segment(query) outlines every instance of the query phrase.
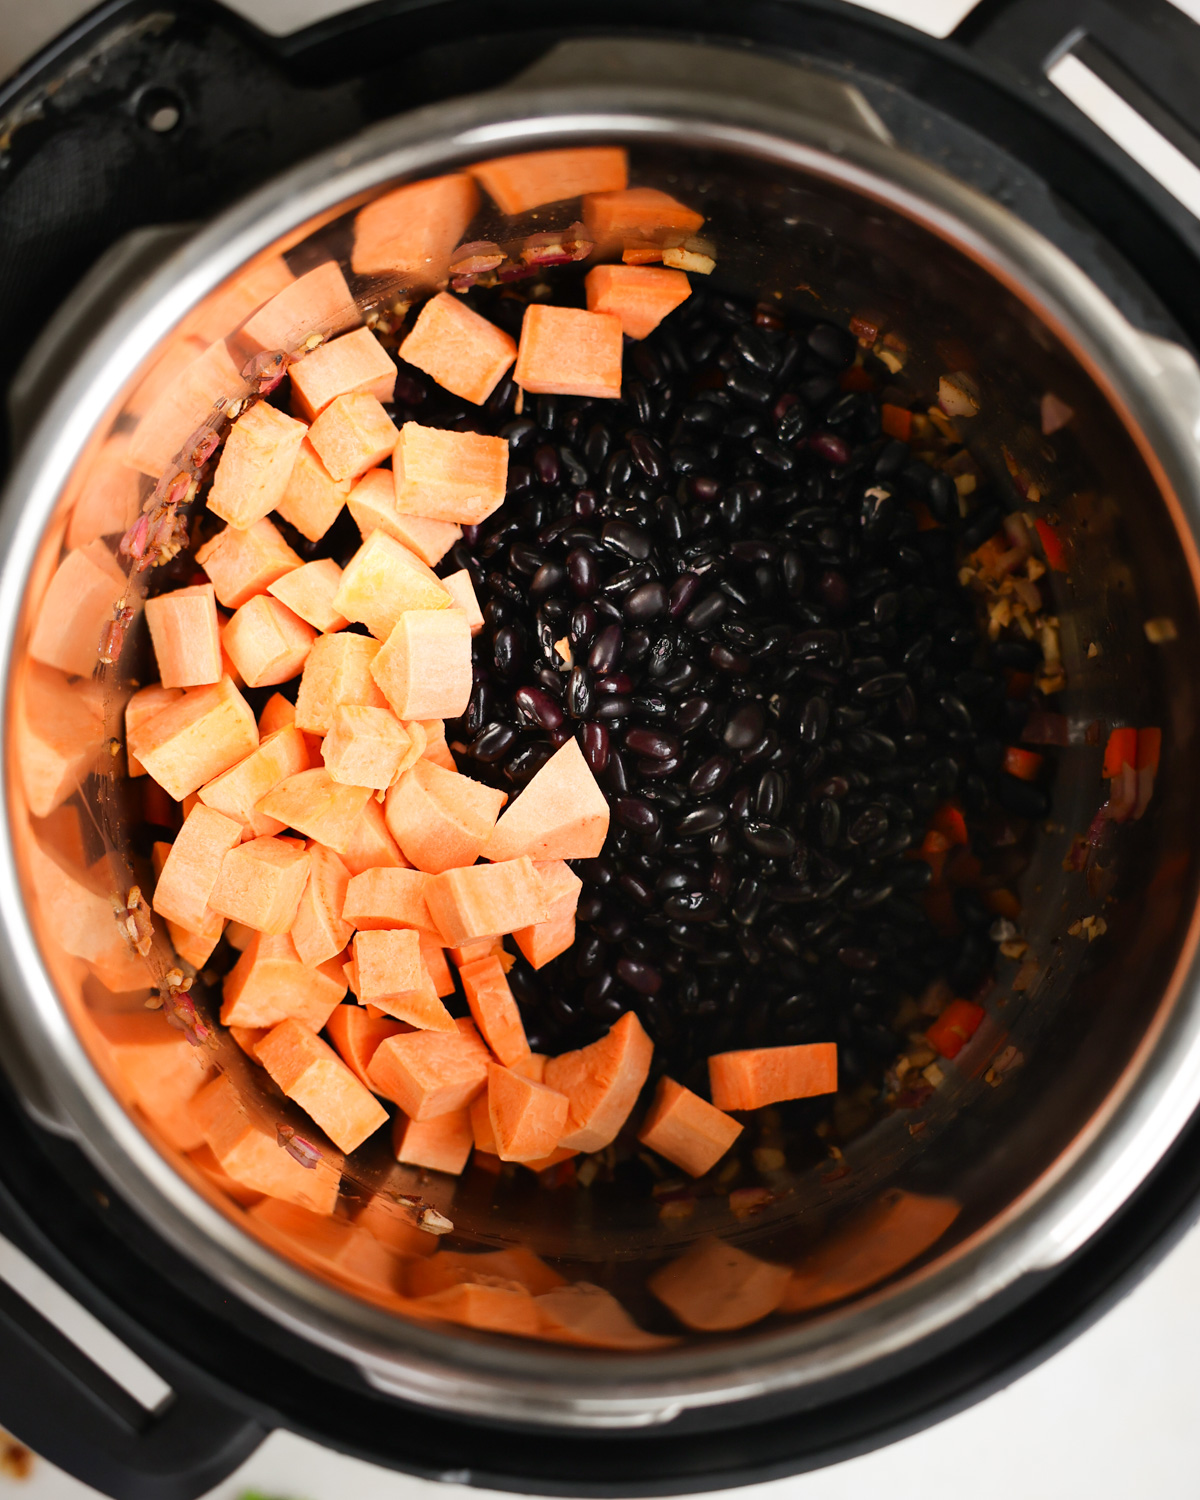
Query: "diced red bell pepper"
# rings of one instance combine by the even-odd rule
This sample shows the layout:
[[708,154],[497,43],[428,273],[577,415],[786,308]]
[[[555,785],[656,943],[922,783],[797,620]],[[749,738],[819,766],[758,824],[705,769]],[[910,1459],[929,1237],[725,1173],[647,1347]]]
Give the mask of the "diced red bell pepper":
[[954,802],[946,802],[936,810],[930,822],[930,828],[943,834],[953,843],[966,845],[969,840],[964,816],[960,808]]
[[910,410],[893,404],[885,403],[881,407],[881,427],[885,435],[896,440],[907,443],[911,438],[913,414]]
[[867,370],[860,365],[855,364],[846,369],[839,378],[840,389],[845,392],[865,392],[873,390],[875,386],[875,380]]
[[926,1039],[940,1055],[948,1059],[954,1059],[978,1029],[986,1014],[983,1006],[961,999],[953,999],[926,1033]]
[[1034,523],[1040,540],[1047,565],[1053,571],[1064,572],[1068,571],[1066,553],[1061,539],[1055,527],[1041,518],[1037,518]]
[[1040,754],[1015,746],[1010,746],[1006,748],[1003,764],[1003,770],[1010,775],[1026,781],[1036,781],[1044,760]]
[[932,872],[932,884],[936,885],[942,880],[947,853],[953,846],[948,838],[943,833],[930,829],[926,834],[920,847],[915,856],[921,858],[929,864]]
[[1123,766],[1127,765],[1136,769],[1138,745],[1138,731],[1131,727],[1119,727],[1112,730],[1105,749],[1102,774],[1106,778],[1111,779],[1119,775]]
[[1148,769],[1155,772],[1158,768],[1161,750],[1162,732],[1160,728],[1145,728],[1137,731],[1136,770]]
[[879,325],[861,316],[855,316],[850,319],[849,327],[851,332],[860,343],[870,347],[877,340],[879,333]]

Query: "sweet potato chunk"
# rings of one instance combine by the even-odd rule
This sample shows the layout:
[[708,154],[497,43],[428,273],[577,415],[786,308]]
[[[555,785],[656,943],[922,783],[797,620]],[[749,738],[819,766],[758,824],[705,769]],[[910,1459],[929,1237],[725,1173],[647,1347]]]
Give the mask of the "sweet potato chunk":
[[467,868],[456,868],[431,876],[426,888],[426,899],[432,916],[446,945],[455,946],[481,937],[493,937],[546,919],[546,906],[541,884],[530,860],[523,858]]
[[309,875],[290,933],[298,954],[304,964],[316,967],[335,958],[342,952],[352,936],[353,928],[341,915],[350,876],[345,864],[334,851],[314,843],[309,850]]
[[422,961],[439,998],[443,998],[455,992],[455,981],[439,938],[420,932],[420,941]]
[[301,566],[303,561],[285,541],[275,526],[268,519],[262,519],[243,532],[228,526],[197,550],[196,561],[207,573],[214,586],[217,600],[227,608],[236,609],[253,597],[266,591],[268,587],[286,573]]
[[311,422],[338,396],[362,392],[372,395],[382,403],[391,402],[394,393],[396,365],[370,329],[361,328],[322,344],[290,367],[289,372],[295,408],[306,421]]
[[535,1296],[539,1317],[539,1337],[553,1341],[582,1347],[618,1350],[636,1350],[669,1347],[675,1340],[667,1336],[650,1334],[639,1327],[621,1304],[608,1291],[586,1282],[577,1282]]
[[231,920],[243,923],[258,932],[276,936],[286,934],[291,928],[308,875],[309,858],[307,853],[276,837],[261,837],[242,843],[226,854],[209,900],[212,909]]
[[243,824],[204,805],[197,805],[187,816],[170,850],[157,881],[153,899],[153,909],[191,933],[200,933],[211,919],[209,900],[227,854],[241,842]]
[[375,1051],[382,1042],[390,1037],[407,1033],[412,1029],[405,1023],[388,1017],[372,1018],[363,1006],[351,1003],[338,1005],[326,1022],[325,1031],[342,1059],[364,1086],[371,1089],[367,1069]]
[[398,1117],[395,1122],[393,1140],[396,1159],[401,1162],[458,1176],[465,1167],[474,1144],[469,1112],[465,1108],[425,1121],[419,1121]]
[[160,386],[129,440],[127,463],[156,479],[165,472],[185,442],[214,412],[215,402],[240,395],[244,388],[239,365],[229,353],[223,341],[219,340],[194,357],[165,384]]
[[352,941],[355,989],[361,1002],[371,1004],[395,1018],[425,1030],[451,1032],[455,1023],[438,997],[422,960],[419,935],[413,929],[360,930]]
[[414,515],[401,515],[396,508],[394,476],[389,469],[372,469],[352,488],[347,504],[365,542],[374,530],[381,530],[400,543],[427,565],[433,567],[462,536],[461,527],[453,523]]
[[288,777],[309,767],[309,755],[304,735],[292,725],[266,736],[250,755],[200,789],[199,802],[241,823],[248,836],[258,837],[281,833],[287,825],[258,811],[257,804],[270,791]]
[[379,1046],[367,1070],[374,1090],[398,1105],[411,1119],[427,1120],[466,1108],[487,1084],[488,1053],[469,1020],[457,1020],[454,1032],[415,1031],[388,1039]]
[[654,1101],[638,1136],[639,1141],[694,1177],[702,1176],[723,1156],[743,1129],[740,1123],[665,1075],[659,1083]]
[[399,276],[419,285],[435,285],[445,279],[451,250],[459,243],[478,206],[478,192],[470,176],[456,173],[403,186],[383,195],[361,209],[355,218],[352,268],[359,275],[382,274]]
[[191,1045],[183,1034],[169,1026],[163,1015],[145,1011],[109,1014],[93,1012],[92,1019],[103,1038],[109,1056],[138,1108],[147,1116],[176,1150],[191,1151],[203,1143],[203,1135],[186,1107],[212,1075],[211,1055]]
[[496,1144],[496,1152],[502,1160],[527,1162],[539,1160],[549,1155],[557,1146],[567,1123],[569,1102],[564,1095],[493,1062],[488,1069],[488,1101],[489,1121]]
[[388,1114],[327,1043],[290,1017],[271,1030],[256,1046],[256,1056],[282,1091],[310,1116],[339,1148],[349,1154],[388,1120]]
[[807,1311],[837,1302],[865,1290],[892,1275],[928,1250],[947,1230],[960,1213],[960,1206],[954,1199],[915,1194],[892,1188],[828,1237],[797,1264],[780,1307],[785,1312]]
[[126,577],[108,547],[99,539],[64,556],[36,609],[28,650],[33,659],[73,675],[91,676],[98,663],[98,652],[104,627],[113,617],[114,604],[125,595]]
[[65,538],[65,546],[70,550],[81,548],[104,536],[123,535],[135,522],[140,511],[142,480],[127,461],[129,434],[112,435],[77,468],[71,484],[76,493]]
[[652,1293],[687,1327],[706,1332],[730,1331],[759,1322],[780,1306],[791,1279],[791,1269],[758,1259],[731,1245],[712,1239],[703,1241],[650,1277],[647,1284]]
[[364,392],[340,396],[329,404],[308,430],[309,440],[328,472],[335,481],[354,480],[389,456],[398,438],[398,432],[376,397]]
[[258,744],[258,732],[252,710],[227,676],[216,684],[186,691],[181,698],[138,725],[129,739],[129,748],[147,771],[178,802],[248,755]]
[[559,748],[500,817],[493,834],[482,851],[484,859],[507,860],[527,854],[538,860],[593,858],[600,854],[610,825],[608,803],[595,780],[575,739],[571,739]]
[[466,617],[459,609],[411,609],[402,614],[371,664],[371,676],[393,710],[401,720],[456,719],[466,710],[472,686],[469,628]]
[[316,332],[328,336],[361,323],[361,316],[337,262],[330,260],[301,276],[274,296],[242,326],[237,335],[237,345],[251,353],[283,350],[292,353]]
[[290,937],[253,934],[238,961],[224,980],[220,1020],[227,1026],[272,1027],[290,1016],[314,1031],[323,1027],[347,991],[338,963],[328,962],[314,968],[302,963]]
[[514,1285],[464,1283],[427,1296],[410,1300],[407,1311],[478,1329],[520,1337],[531,1337],[537,1335],[539,1323],[535,1299],[522,1287]]
[[[15,705],[15,738],[18,767],[30,812],[37,818],[46,818],[81,785],[105,748],[105,731],[102,689],[98,682],[69,683],[62,672],[30,660],[19,673]],[[126,707],[127,723],[130,709],[139,695],[135,694]],[[147,712],[153,711],[150,704],[144,705]],[[153,708],[166,705],[167,698]]]
[[723,1110],[751,1110],[790,1099],[807,1098],[837,1091],[837,1045],[832,1042],[731,1051],[709,1057],[710,1089],[714,1105]]
[[563,1147],[589,1152],[602,1149],[615,1138],[635,1104],[648,1075],[653,1047],[634,1011],[624,1013],[605,1036],[586,1047],[548,1060],[544,1073],[545,1085],[566,1095],[570,1102],[569,1122],[559,1141]]
[[35,910],[39,927],[55,947],[85,961],[104,987],[116,993],[144,989],[150,974],[144,959],[135,954],[114,919],[110,889],[115,892],[115,881],[98,882],[90,878],[87,884],[67,872],[35,839],[30,839],[27,852],[28,870],[36,899]]
[[385,640],[404,612],[448,610],[451,605],[450,597],[435,574],[411,551],[381,529],[370,534],[346,566],[334,602],[336,607],[347,619],[363,623],[378,640]]
[[205,341],[227,338],[248,318],[277,293],[290,286],[296,278],[280,254],[266,254],[244,266],[221,286],[211,293],[185,318],[180,326],[182,331]]
[[376,640],[354,633],[323,634],[314,642],[306,660],[296,703],[295,723],[303,732],[324,736],[329,732],[337,707],[343,703],[386,709],[387,702],[374,680],[370,668],[381,647]]
[[354,1290],[364,1289],[372,1299],[393,1298],[402,1279],[402,1264],[393,1251],[374,1237],[367,1228],[276,1199],[264,1198],[255,1203],[247,1217],[272,1245],[290,1255],[315,1264],[328,1277],[347,1284]]
[[401,928],[412,928],[431,937],[436,936],[436,928],[425,901],[425,888],[428,876],[416,869],[372,868],[350,877],[341,911],[344,919],[360,932]]
[[466,569],[462,569],[442,579],[443,585],[451,596],[454,605],[466,614],[471,636],[475,636],[483,627],[483,618],[469,573]]
[[394,780],[411,741],[405,729],[389,710],[341,704],[335,712],[330,731],[323,742],[323,755],[326,768],[336,782],[385,790]]
[[192,1115],[224,1172],[234,1180],[269,1197],[280,1198],[324,1214],[331,1214],[339,1194],[342,1160],[332,1153],[323,1153],[315,1168],[310,1168],[279,1147],[275,1126],[250,1115],[231,1076],[222,1074],[201,1089],[191,1102]]
[[563,148],[512,155],[475,164],[469,169],[505,215],[517,215],[543,205],[587,194],[613,191],[625,188],[628,180],[627,152],[621,147],[597,146]]
[[289,417],[262,400],[251,407],[231,425],[207,499],[207,508],[236,528],[244,531],[277,507],[285,492],[296,457],[307,430],[305,424]]
[[415,422],[405,422],[392,453],[397,512],[462,524],[478,525],[502,505],[507,486],[508,444],[503,438],[425,427]]
[[651,238],[673,231],[683,234],[694,234],[703,224],[704,216],[663,192],[654,188],[639,187],[586,195],[583,204],[583,222],[598,244],[629,237],[636,240]]
[[413,327],[398,349],[399,357],[423,371],[446,390],[477,405],[483,405],[516,357],[516,345],[511,336],[469,308],[462,299],[445,291],[429,299],[422,308]]
[[620,319],[612,315],[531,302],[524,315],[518,354],[513,377],[518,386],[532,393],[552,393],[619,399],[621,390],[622,332]]
[[217,683],[222,675],[221,648],[213,586],[208,583],[184,588],[146,599],[145,616],[150,633],[162,688],[186,688]]
[[575,934],[575,912],[583,883],[563,860],[534,860],[548,905],[548,916],[545,922],[513,931],[513,938],[528,962],[537,970],[572,946]]
[[[127,743],[140,724],[151,718],[162,709],[182,697],[183,689],[166,689],[157,683],[136,691],[127,701],[125,709],[125,727]],[[147,774],[145,768],[129,750],[127,745],[128,776],[135,777]],[[71,688],[72,695],[77,695],[78,689]],[[102,710],[102,704],[96,703],[97,711]]]
[[320,540],[334,523],[347,499],[351,488],[351,479],[334,480],[306,434],[300,445],[285,488],[275,507],[277,512],[311,541]]
[[387,826],[407,859],[418,869],[433,874],[473,862],[487,843],[506,794],[423,759],[416,762],[389,791],[385,805]]
[[617,315],[624,335],[637,341],[646,338],[661,321],[690,295],[691,287],[686,275],[681,271],[652,266],[622,265],[601,265],[591,268],[585,279],[588,311]]
[[373,798],[367,804],[351,835],[350,841],[341,856],[352,876],[373,868],[407,868],[408,864],[386,828],[383,808]]
[[259,594],[237,610],[221,632],[221,641],[227,653],[249,687],[256,688],[285,682],[300,674],[317,634],[315,630],[276,598],[268,594]]
[[342,570],[331,558],[323,558],[304,565],[284,575],[268,586],[268,593],[320,633],[332,633],[342,630],[349,622],[335,610],[333,601],[341,582]]
[[495,1056],[507,1067],[514,1067],[531,1052],[520,1013],[499,960],[494,955],[490,955],[461,969],[460,975],[471,1013],[479,1031]]
[[372,793],[369,788],[338,784],[322,766],[298,773],[283,781],[260,801],[257,809],[340,854],[349,844],[358,821]]

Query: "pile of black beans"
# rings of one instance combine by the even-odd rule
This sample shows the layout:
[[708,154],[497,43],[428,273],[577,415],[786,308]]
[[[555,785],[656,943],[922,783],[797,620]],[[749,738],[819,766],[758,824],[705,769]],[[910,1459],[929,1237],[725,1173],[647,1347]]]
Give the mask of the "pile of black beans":
[[[701,287],[645,341],[627,344],[621,401],[526,395],[505,380],[484,409],[467,408],[401,365],[396,419],[503,434],[511,447],[508,500],[484,525],[468,529],[440,570],[470,569],[486,621],[474,644],[474,687],[465,718],[447,726],[462,771],[516,794],[568,737],[576,736],[612,807],[611,830],[601,857],[576,865],[583,882],[575,947],[537,973],[520,958],[509,976],[535,1049],[553,1053],[588,1042],[632,1006],[656,1043],[656,1067],[702,1087],[707,1055],[736,1047],[836,1040],[846,1083],[877,1077],[899,1045],[890,1024],[901,998],[944,976],[961,993],[984,979],[992,963],[991,915],[972,891],[959,892],[960,936],[938,936],[920,904],[930,865],[912,857],[937,806],[955,797],[975,824],[999,800],[1028,791],[1001,787],[1003,745],[1019,736],[1024,708],[1006,697],[1002,668],[1034,669],[1040,653],[1020,642],[988,648],[971,596],[957,583],[957,560],[995,531],[1001,516],[985,503],[964,520],[952,480],[881,435],[878,396],[845,387],[857,344],[840,326],[784,320],[756,305]],[[525,303],[511,291],[470,294],[483,315],[517,333]],[[912,501],[922,500],[940,526],[919,530]],[[579,285],[567,281],[554,300],[579,301]]]

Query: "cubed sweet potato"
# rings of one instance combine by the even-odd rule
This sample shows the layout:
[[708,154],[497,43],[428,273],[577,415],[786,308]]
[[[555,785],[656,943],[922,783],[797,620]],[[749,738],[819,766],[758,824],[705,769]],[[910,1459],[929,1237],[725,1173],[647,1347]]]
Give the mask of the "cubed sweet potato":
[[335,851],[314,843],[309,849],[309,876],[289,934],[303,963],[314,968],[337,957],[345,948],[353,933],[353,926],[342,918],[342,910],[351,874]]
[[276,597],[260,593],[237,610],[221,632],[221,642],[248,687],[256,688],[285,682],[300,674],[318,633]]
[[364,541],[376,530],[381,530],[399,542],[428,566],[433,567],[461,537],[461,528],[456,524],[415,515],[401,515],[396,508],[394,476],[390,470],[379,468],[368,471],[353,488],[348,498],[348,507]]
[[478,525],[502,505],[507,486],[508,444],[504,439],[466,431],[460,432],[423,426],[415,422],[406,422],[401,430],[392,455],[397,512],[461,524]]
[[[481,1035],[500,1062],[507,1067],[514,1067],[531,1052],[522,1019],[502,966],[494,954],[461,968],[460,975],[472,1017]],[[556,1138],[548,1150],[559,1144]],[[534,1156],[546,1154],[538,1151]]]
[[454,1030],[454,1022],[438,996],[422,960],[419,935],[414,929],[375,929],[356,933],[351,945],[354,968],[354,983],[360,1002],[373,1005],[388,1014],[421,1029],[448,1033]]
[[322,736],[328,734],[337,707],[345,703],[386,709],[387,702],[372,676],[370,668],[381,646],[376,640],[356,633],[339,632],[320,636],[314,643],[306,660],[296,703],[295,724],[304,732]]
[[221,646],[213,585],[205,582],[148,598],[145,603],[145,617],[150,633],[162,688],[187,688],[217,683],[222,675]]
[[351,840],[357,823],[372,793],[369,788],[348,786],[335,782],[324,767],[316,767],[296,774],[283,781],[259,802],[258,810],[266,815],[277,818],[287,826],[340,854],[344,852]]
[[465,712],[470,696],[472,681],[469,626],[464,612],[450,607],[442,609],[410,609],[401,615],[371,664],[371,676],[393,710],[401,720],[453,719]]
[[455,606],[464,612],[467,617],[470,634],[474,637],[482,629],[484,621],[469,573],[466,569],[461,569],[442,579],[443,585],[450,594]]
[[330,730],[323,743],[324,765],[334,780],[347,784],[385,790],[394,780],[411,741],[405,729],[389,710],[341,704],[335,713]]
[[407,868],[408,864],[386,827],[383,807],[372,798],[367,804],[351,835],[350,841],[340,855],[352,876],[373,868]]
[[388,828],[408,860],[418,869],[432,874],[473,862],[488,841],[505,798],[505,793],[421,758],[388,792],[385,814]]
[[609,827],[609,805],[591,772],[575,739],[571,739],[558,749],[499,818],[494,833],[482,851],[484,859],[506,860],[527,854],[538,860],[593,858],[600,855]]
[[214,685],[187,690],[182,697],[138,725],[129,738],[129,748],[146,770],[178,802],[247,756],[258,744],[258,729],[251,709],[227,675]]
[[262,519],[243,532],[228,525],[197,550],[196,561],[205,570],[214,586],[217,600],[228,609],[236,609],[253,597],[266,591],[271,584],[288,572],[301,566],[303,561],[287,543],[270,520]]
[[710,1091],[714,1105],[723,1110],[754,1110],[773,1103],[837,1092],[837,1043],[815,1043],[740,1050],[713,1055],[709,1059]]
[[532,393],[552,393],[618,399],[621,393],[622,333],[621,321],[614,315],[532,302],[525,310],[513,379],[519,387]]
[[425,888],[429,876],[415,869],[371,868],[350,877],[341,910],[344,920],[360,931],[412,928],[431,937],[436,936],[436,928],[425,901]]
[[199,933],[211,919],[209,900],[227,854],[241,842],[242,823],[201,804],[193,808],[175,838],[155,886],[153,905],[155,911],[190,932]]
[[394,1121],[393,1146],[396,1158],[400,1162],[459,1176],[465,1167],[474,1144],[469,1112],[465,1108],[425,1121],[417,1121],[401,1116]]
[[302,963],[290,936],[268,936],[254,932],[241,956],[224,981],[220,1020],[227,1026],[272,1027],[290,1016],[315,1031],[323,1027],[346,993],[346,985],[336,960],[314,968]]
[[417,285],[436,285],[445,280],[451,251],[460,241],[478,206],[478,191],[469,175],[456,173],[404,185],[377,198],[358,211],[354,225],[353,270],[360,275],[379,274],[398,277]]
[[546,903],[540,880],[528,856],[514,860],[449,870],[432,876],[426,886],[426,901],[445,945],[456,946],[482,937],[494,937],[546,919]]
[[126,595],[126,576],[106,544],[98,540],[68,553],[59,564],[42,598],[36,604],[28,651],[35,660],[73,675],[91,676],[99,661],[98,652],[104,627],[112,620],[115,603]]
[[404,612],[450,610],[450,596],[432,570],[407,548],[383,531],[377,530],[370,534],[345,567],[334,603],[338,611],[348,619],[364,624],[378,640],[385,640]]
[[212,909],[230,920],[243,923],[258,932],[274,936],[286,934],[291,927],[308,877],[309,857],[306,852],[277,837],[260,837],[241,843],[226,854],[208,902]]
[[515,359],[517,345],[510,335],[476,313],[460,298],[445,291],[427,300],[398,351],[400,357],[429,375],[440,386],[463,399],[482,406]]
[[624,335],[637,341],[646,338],[667,315],[689,297],[691,288],[685,272],[655,266],[613,265],[594,266],[585,277],[588,311],[617,315]]
[[369,328],[359,328],[352,332],[324,342],[289,368],[294,408],[303,419],[311,423],[337,396],[365,391],[384,404],[392,400],[396,375],[395,363]]
[[728,1150],[743,1129],[739,1123],[672,1079],[664,1076],[660,1081],[653,1103],[638,1135],[639,1141],[691,1175],[698,1177],[709,1171]]
[[588,1152],[597,1151],[611,1143],[630,1114],[648,1075],[654,1047],[634,1012],[627,1011],[604,1037],[584,1048],[549,1059],[544,1072],[545,1085],[566,1095],[571,1103],[568,1125],[559,1142],[562,1146]]
[[257,837],[281,833],[287,825],[258,811],[257,803],[270,791],[288,777],[308,768],[309,756],[305,736],[292,724],[264,737],[256,750],[237,764],[202,787],[198,795],[201,803],[239,822],[248,836]]
[[470,1020],[458,1020],[453,1032],[416,1031],[386,1039],[376,1051],[368,1070],[373,1089],[396,1104],[412,1119],[427,1120],[468,1107],[487,1084],[488,1053]]
[[277,507],[285,492],[299,448],[307,430],[304,423],[294,420],[262,400],[248,408],[231,426],[207,498],[207,508],[239,530],[245,530]]
[[311,541],[320,540],[334,523],[347,499],[351,488],[351,479],[334,480],[306,434],[300,445],[285,488],[274,508],[280,515]]
[[390,1037],[404,1034],[412,1029],[408,1024],[388,1017],[372,1018],[364,1006],[350,1003],[338,1005],[331,1014],[325,1026],[325,1032],[345,1063],[365,1087],[372,1088],[367,1071],[375,1051],[382,1042]]
[[488,1101],[489,1121],[496,1144],[496,1153],[502,1160],[528,1162],[541,1160],[555,1150],[567,1125],[569,1102],[561,1093],[493,1062],[488,1069]]
[[268,586],[268,592],[314,629],[322,633],[334,633],[343,629],[349,622],[335,610],[333,601],[341,582],[342,570],[332,558],[321,558],[288,572]]
[[349,1154],[387,1121],[389,1115],[328,1044],[291,1017],[275,1026],[256,1046],[256,1056],[283,1093],[310,1116],[339,1148]]
[[364,392],[339,396],[329,404],[308,430],[309,441],[334,481],[354,480],[389,456],[398,438],[398,432],[376,397]]

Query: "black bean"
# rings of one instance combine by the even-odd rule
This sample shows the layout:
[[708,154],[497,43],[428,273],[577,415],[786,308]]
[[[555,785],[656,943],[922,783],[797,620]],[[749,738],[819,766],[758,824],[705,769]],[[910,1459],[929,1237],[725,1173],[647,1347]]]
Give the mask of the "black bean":
[[600,539],[607,547],[634,561],[644,561],[650,556],[652,549],[651,539],[642,528],[620,520],[613,520],[606,523],[600,532]]
[[619,797],[616,802],[614,810],[618,821],[625,827],[636,832],[651,833],[661,825],[658,813],[648,801],[635,797]]
[[683,815],[676,823],[675,827],[677,835],[686,838],[713,833],[724,824],[728,811],[715,803],[703,803]]
[[663,761],[673,758],[679,754],[680,744],[675,737],[658,731],[640,728],[632,728],[625,735],[625,746],[636,754]]
[[609,735],[606,727],[598,723],[589,723],[582,729],[582,749],[590,769],[597,775],[605,771],[609,761]]
[[647,621],[665,612],[668,602],[667,590],[660,581],[645,582],[631,591],[626,597],[624,603],[624,613],[627,618],[638,623]]
[[621,980],[639,993],[648,996],[656,995],[662,987],[662,976],[660,971],[652,965],[622,957],[616,964],[616,973]]
[[750,819],[743,824],[742,835],[748,846],[757,853],[768,859],[790,858],[797,848],[794,835],[784,827],[759,819]]
[[588,665],[596,673],[607,673],[614,669],[621,655],[623,638],[620,626],[614,624],[604,627],[596,637],[589,654]]
[[518,689],[514,696],[514,704],[522,715],[529,721],[549,730],[557,729],[563,724],[564,718],[562,708],[542,689],[527,686]]
[[592,679],[590,671],[585,666],[576,666],[570,671],[565,699],[567,711],[573,718],[584,719],[589,717],[592,708],[593,698]]
[[725,616],[728,608],[728,597],[718,590],[705,595],[686,612],[684,622],[690,630],[699,632],[709,629]]
[[733,771],[733,763],[727,758],[720,756],[712,756],[694,770],[688,782],[689,790],[698,797],[707,797],[724,785]]
[[486,726],[469,745],[469,754],[477,761],[484,764],[491,764],[503,759],[515,743],[519,732],[511,725],[500,723],[493,723]]
[[784,811],[787,789],[785,779],[779,771],[768,770],[760,777],[755,794],[755,810],[759,817],[768,821],[776,820]]
[[742,705],[728,720],[722,734],[722,738],[726,746],[733,750],[745,750],[755,743],[762,735],[765,719],[763,711],[759,704],[753,702]]

